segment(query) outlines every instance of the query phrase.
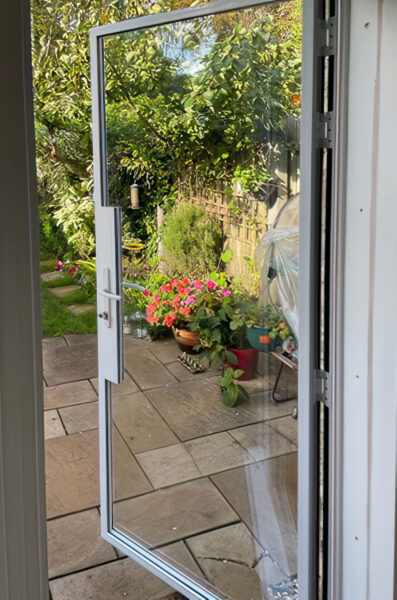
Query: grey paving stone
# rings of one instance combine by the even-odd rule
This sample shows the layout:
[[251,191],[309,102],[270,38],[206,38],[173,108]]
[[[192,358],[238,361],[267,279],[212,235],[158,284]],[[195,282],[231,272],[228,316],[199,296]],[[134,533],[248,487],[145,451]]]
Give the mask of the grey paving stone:
[[165,421],[160,417],[143,393],[140,392],[114,398],[113,403],[113,420],[132,452],[137,453],[177,443],[179,441]]
[[71,292],[81,289],[78,285],[72,284],[73,285],[68,285],[56,287],[54,288],[50,288],[52,293],[53,293],[58,297],[63,297],[70,293]]
[[152,389],[160,386],[164,386],[177,381],[173,376],[149,350],[145,349],[139,352],[125,350],[125,367],[130,375],[142,390]]
[[269,425],[270,427],[283,435],[296,445],[298,444],[298,421],[290,416],[280,418],[269,421]]
[[56,336],[58,337],[47,338],[43,338],[42,340],[43,352],[51,348],[60,347],[66,346],[66,341],[64,337],[62,336]]
[[49,439],[66,435],[64,428],[58,414],[57,410],[50,410],[44,412],[44,433],[45,439]]
[[207,475],[246,464],[254,462],[254,458],[227,432],[206,436],[185,442],[186,449],[189,451],[202,475]]
[[251,423],[265,420],[290,413],[294,404],[290,402],[276,404],[271,401],[270,394],[266,392],[252,394],[249,400],[231,408],[224,405],[222,401],[219,388],[216,383],[216,378],[205,380],[192,380],[145,392],[147,397],[181,440],[187,440]]
[[59,412],[67,432],[69,435],[98,428],[98,402],[91,402],[91,403],[72,406],[60,409]]
[[175,600],[182,597],[172,591],[171,588],[146,570],[127,558],[58,579],[50,581],[50,589],[53,600]]
[[266,423],[258,423],[233,430],[229,434],[234,437],[248,452],[255,460],[259,461],[296,451],[296,446],[288,439],[273,429]]
[[67,343],[67,344],[72,345],[87,344],[91,343],[94,345],[98,344],[97,343],[97,334],[68,334],[64,336]]
[[92,304],[72,304],[67,307],[70,312],[75,315],[78,315],[87,313],[92,312],[96,310],[96,306]]
[[48,348],[43,354],[44,362],[44,376],[49,386],[80,380],[93,378],[97,376],[97,357],[96,346],[89,343],[72,346],[66,346],[52,348]]
[[117,556],[113,547],[102,539],[100,533],[100,517],[96,508],[86,511],[50,520],[47,525],[49,578],[53,578],[114,560]]
[[296,454],[290,454],[217,474],[211,477],[213,481],[263,547],[280,566],[287,575],[294,575],[297,571],[297,465]]
[[52,272],[42,273],[41,276],[41,280],[44,282],[51,282],[60,278],[64,277],[64,273],[60,271],[50,271]]
[[[96,430],[85,432],[48,440],[46,446],[47,518],[60,516],[94,507],[99,505],[99,459],[98,434]],[[149,491],[151,487],[138,464],[119,435],[115,432],[115,462],[114,466],[115,474],[115,495],[117,499],[126,498]]]
[[154,552],[178,568],[181,568],[186,571],[188,575],[192,575],[201,579],[204,577],[197,563],[186,545],[183,541],[179,541],[160,548]]
[[151,546],[158,546],[167,544],[238,520],[238,517],[216,488],[207,478],[193,481],[172,486],[168,488],[157,490],[147,495],[116,503],[114,510],[114,519],[115,525],[143,540]]
[[178,346],[174,338],[171,339],[157,340],[153,342],[150,347],[150,350],[158,360],[165,364],[168,364],[176,361],[181,351]]
[[182,444],[178,444],[157,449],[152,450],[135,455],[146,475],[151,482],[154,488],[159,488],[189,480],[201,476],[199,471],[189,453]]
[[59,385],[46,388],[44,391],[44,406],[46,410],[54,408],[61,408],[67,406],[82,404],[84,403],[97,401],[97,396],[94,390],[88,380],[83,380]]
[[[124,377],[124,381],[120,384],[112,384],[112,396],[113,398],[132,393],[139,391],[139,388],[126,371]],[[95,378],[90,381],[98,394],[98,378]]]
[[[283,580],[285,576],[269,557],[264,557],[264,552],[244,524],[239,523],[188,539],[186,542],[199,563],[209,582],[233,600],[267,600],[271,598],[267,591],[269,583],[277,583]],[[264,563],[258,570],[258,563]]]

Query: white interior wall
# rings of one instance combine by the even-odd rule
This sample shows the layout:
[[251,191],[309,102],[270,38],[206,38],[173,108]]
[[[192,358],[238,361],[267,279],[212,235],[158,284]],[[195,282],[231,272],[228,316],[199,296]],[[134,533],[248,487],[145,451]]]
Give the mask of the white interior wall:
[[344,348],[344,437],[343,598],[351,600],[393,599],[395,510],[397,363],[397,152],[397,68],[397,3],[393,0],[351,0],[351,24],[349,78],[347,190],[346,195],[346,237],[344,310],[345,327]]

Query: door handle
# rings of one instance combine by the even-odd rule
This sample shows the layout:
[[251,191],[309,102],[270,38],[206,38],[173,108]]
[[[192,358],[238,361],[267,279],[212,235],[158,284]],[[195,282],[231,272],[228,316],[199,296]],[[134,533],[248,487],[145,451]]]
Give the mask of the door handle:
[[110,293],[109,291],[105,290],[98,290],[98,294],[104,297],[112,300],[119,301],[121,300],[121,296],[116,294]]

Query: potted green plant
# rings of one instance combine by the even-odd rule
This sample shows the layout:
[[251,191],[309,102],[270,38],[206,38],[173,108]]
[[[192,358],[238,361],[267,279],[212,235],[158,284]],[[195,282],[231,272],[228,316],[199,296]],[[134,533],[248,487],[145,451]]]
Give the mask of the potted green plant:
[[292,334],[283,316],[270,304],[260,308],[257,303],[250,306],[246,312],[244,318],[248,340],[251,346],[256,349],[263,352],[267,352],[275,350],[279,342],[284,340]]

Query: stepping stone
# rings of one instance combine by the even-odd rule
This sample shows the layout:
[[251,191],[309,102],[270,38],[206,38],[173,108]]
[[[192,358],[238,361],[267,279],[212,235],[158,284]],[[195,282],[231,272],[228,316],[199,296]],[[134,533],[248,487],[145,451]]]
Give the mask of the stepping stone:
[[151,352],[145,349],[139,352],[125,349],[125,367],[130,375],[142,390],[145,390],[167,385],[177,381],[173,376]]
[[117,556],[113,547],[102,539],[100,533],[100,517],[97,508],[51,520],[47,523],[49,579],[114,560]]
[[58,297],[63,297],[72,292],[76,290],[81,290],[80,286],[73,284],[74,285],[69,285],[61,286],[53,288],[50,288],[52,293],[53,293]]
[[[139,391],[139,388],[125,370],[124,377],[124,381],[120,384],[111,384],[111,390],[112,398],[130,394]],[[98,378],[95,378],[90,381],[98,394]]]
[[144,452],[135,455],[143,470],[148,478],[151,482],[154,488],[159,488],[200,477],[201,475],[189,453],[182,444],[178,444]]
[[253,457],[227,432],[220,433],[192,440],[185,443],[186,448],[192,457],[199,470],[202,475],[207,475],[254,462]]
[[193,575],[202,579],[203,575],[192,555],[185,543],[180,541],[160,548],[154,553],[167,560],[170,559],[180,567],[185,570],[187,570],[189,575]]
[[232,408],[225,406],[222,401],[216,378],[205,380],[193,380],[152,390],[146,392],[146,396],[180,439],[184,441],[248,424],[290,414],[295,405],[294,401],[277,404],[273,403],[268,392],[263,392],[251,395],[249,400],[241,403]]
[[[52,518],[98,506],[99,502],[99,459],[98,436],[97,430],[93,430],[68,436],[53,439],[46,441],[47,518]],[[131,497],[138,494],[142,494],[151,490],[150,484],[119,434],[114,432],[114,451],[115,491],[116,499]]]
[[50,410],[44,412],[44,435],[46,440],[66,435],[64,428],[61,421],[57,410]]
[[187,539],[186,543],[196,558],[208,581],[233,600],[269,600],[274,597],[267,591],[269,584],[278,583],[285,579],[285,575],[277,565],[268,556],[264,556],[263,550],[255,540],[245,525],[240,523]]
[[265,423],[258,423],[241,428],[235,429],[230,432],[231,436],[241,444],[256,461],[266,460],[267,459],[296,451],[296,446],[288,439],[270,427]]
[[43,273],[41,275],[41,280],[44,282],[51,282],[60,279],[64,277],[64,273],[60,271],[55,271],[51,272]]
[[59,410],[59,412],[67,432],[69,435],[98,428],[98,402],[91,402],[93,403],[83,404],[67,407]]
[[297,572],[297,457],[295,453],[213,475],[211,479],[261,545],[263,549],[268,551],[273,560],[277,562],[285,573],[290,576]]
[[64,336],[64,337],[68,345],[92,344],[95,346],[97,345],[97,334],[68,334]]
[[44,364],[44,376],[49,386],[85,379],[94,378],[97,376],[97,353],[96,346],[92,344],[78,344],[80,345],[49,348],[43,352]]
[[237,521],[239,518],[213,484],[206,478],[172,486],[168,488],[157,490],[147,495],[116,503],[114,507],[114,524],[138,538],[143,540],[150,546],[159,546]]
[[69,311],[73,314],[77,316],[83,314],[84,314],[95,311],[96,310],[96,306],[91,304],[72,304],[67,307]]
[[114,423],[133,453],[142,452],[178,443],[178,439],[167,424],[159,415],[142,392],[131,394],[114,398],[113,403],[113,419]]
[[93,568],[58,579],[50,581],[50,589],[53,600],[176,600],[183,597],[173,591],[170,587],[141,566],[127,558],[113,562],[109,564]]
[[82,404],[97,401],[98,397],[88,380],[84,380],[48,387],[44,391],[44,406],[45,410],[56,408],[61,408],[67,406]]

